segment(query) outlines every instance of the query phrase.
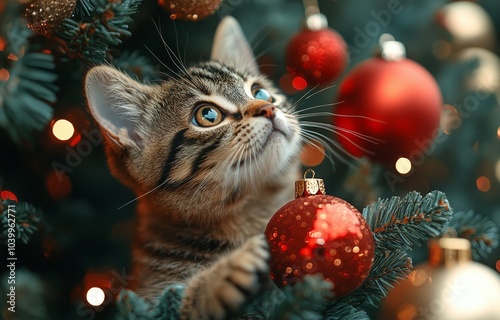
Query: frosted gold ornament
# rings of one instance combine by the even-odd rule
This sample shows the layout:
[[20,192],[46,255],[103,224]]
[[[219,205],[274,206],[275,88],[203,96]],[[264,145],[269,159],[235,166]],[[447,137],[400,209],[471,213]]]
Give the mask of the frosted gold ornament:
[[158,4],[165,10],[170,13],[170,18],[174,20],[176,19],[185,20],[195,21],[200,20],[207,17],[211,15],[218,9],[220,4],[223,0],[178,0],[174,1],[162,0],[158,0]]
[[436,18],[439,25],[449,32],[451,39],[451,48],[454,55],[464,48],[475,47],[479,47],[490,50],[494,50],[496,46],[496,34],[494,24],[488,12],[480,5],[474,2],[466,1],[458,1],[447,4],[438,11]]
[[477,66],[469,75],[465,80],[465,88],[471,92],[480,92],[496,94],[498,100],[500,103],[500,58],[494,53],[488,50],[481,48],[467,48],[460,52],[457,57],[458,61],[476,62]]
[[76,4],[76,0],[34,0],[27,8],[24,15],[28,22],[28,27],[40,35],[50,35],[54,33],[56,29],[60,26],[65,18],[70,18],[74,11]]
[[481,264],[471,261],[470,243],[467,239],[443,238],[429,241],[429,258],[427,263],[417,266],[407,279],[398,284],[394,288],[383,301],[379,319],[388,320],[413,320],[417,319],[436,320],[489,320],[500,319],[500,276],[491,269]]

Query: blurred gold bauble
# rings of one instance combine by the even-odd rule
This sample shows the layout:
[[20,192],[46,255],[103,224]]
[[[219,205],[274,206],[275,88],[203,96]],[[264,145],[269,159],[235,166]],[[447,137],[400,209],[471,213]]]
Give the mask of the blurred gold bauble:
[[494,51],[496,44],[496,34],[492,20],[490,16],[483,7],[476,3],[468,1],[458,1],[447,4],[438,11],[437,18],[439,24],[451,34],[451,44],[453,52],[455,53],[465,48],[472,47],[479,47]]
[[194,21],[200,20],[213,14],[218,8],[222,0],[177,0],[173,1],[163,0],[158,0],[158,4],[169,13],[171,19],[189,20]]
[[40,35],[50,35],[54,33],[56,29],[60,26],[65,18],[70,18],[74,11],[76,4],[76,0],[34,0],[27,8],[25,12],[25,17],[28,22],[28,27]]
[[500,320],[500,276],[488,267],[470,260],[470,241],[463,239],[443,238],[436,240],[431,240],[430,245],[429,259],[428,263],[417,266],[407,279],[398,284],[394,288],[382,302],[379,319],[389,320]]
[[463,50],[458,54],[457,59],[460,61],[469,61],[473,60],[477,61],[478,65],[466,79],[465,86],[467,90],[473,91],[477,91],[496,94],[499,102],[500,102],[500,58],[494,53],[488,50],[481,48],[468,48]]

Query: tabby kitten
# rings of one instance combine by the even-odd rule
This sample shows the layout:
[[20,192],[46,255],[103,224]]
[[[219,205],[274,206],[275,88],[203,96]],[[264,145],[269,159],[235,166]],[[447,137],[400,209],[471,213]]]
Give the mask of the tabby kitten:
[[91,113],[104,133],[109,165],[113,174],[138,195],[137,225],[133,249],[133,290],[153,305],[168,284],[185,283],[185,290],[181,308],[181,319],[224,319],[235,313],[246,302],[259,292],[263,280],[267,278],[269,254],[263,232],[272,214],[293,196],[292,186],[298,170],[298,155],[300,148],[299,126],[294,116],[288,112],[290,106],[283,95],[260,73],[252,52],[236,20],[227,16],[220,24],[216,32],[210,61],[184,70],[180,77],[157,85],[140,84],[123,73],[106,66],[95,67],[88,72],[85,81],[85,89]]

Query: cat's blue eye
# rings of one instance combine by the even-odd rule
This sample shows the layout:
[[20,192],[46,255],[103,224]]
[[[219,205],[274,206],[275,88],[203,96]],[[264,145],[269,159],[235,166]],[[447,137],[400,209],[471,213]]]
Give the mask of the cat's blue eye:
[[257,85],[254,85],[251,91],[254,98],[257,99],[272,102],[274,102],[274,98],[272,96],[270,92],[263,88]]
[[200,106],[196,109],[191,121],[195,125],[202,127],[209,127],[214,126],[220,123],[224,118],[224,114],[217,108],[209,104],[205,104]]

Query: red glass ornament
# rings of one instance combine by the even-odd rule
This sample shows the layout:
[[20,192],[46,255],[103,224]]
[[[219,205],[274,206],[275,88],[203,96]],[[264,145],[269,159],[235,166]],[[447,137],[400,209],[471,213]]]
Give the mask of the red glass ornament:
[[373,262],[374,252],[374,240],[373,235],[365,220],[356,208],[342,199],[328,195],[322,195],[320,191],[319,195],[302,196],[288,203],[276,212],[268,224],[265,234],[270,246],[271,256],[270,265],[271,271],[270,276],[276,284],[281,287],[294,284],[308,274],[322,274],[325,279],[333,284],[332,290],[336,297],[341,297],[353,291],[360,286],[369,273]]
[[289,72],[306,80],[308,86],[321,85],[327,84],[337,78],[346,67],[348,60],[347,46],[342,36],[332,29],[326,28],[325,29],[315,30],[304,29],[292,38],[286,50],[286,65]]
[[[340,103],[336,108],[333,124],[339,128],[337,138],[347,152],[356,157],[366,156],[374,161],[393,165],[401,157],[408,158],[411,162],[421,161],[424,153],[432,146],[433,138],[438,132],[443,101],[438,85],[430,73],[417,63],[408,59],[404,59],[396,61],[388,61],[381,58],[372,58],[361,63],[348,74],[340,86],[338,99]],[[378,144],[363,139],[360,134],[381,140]]]

